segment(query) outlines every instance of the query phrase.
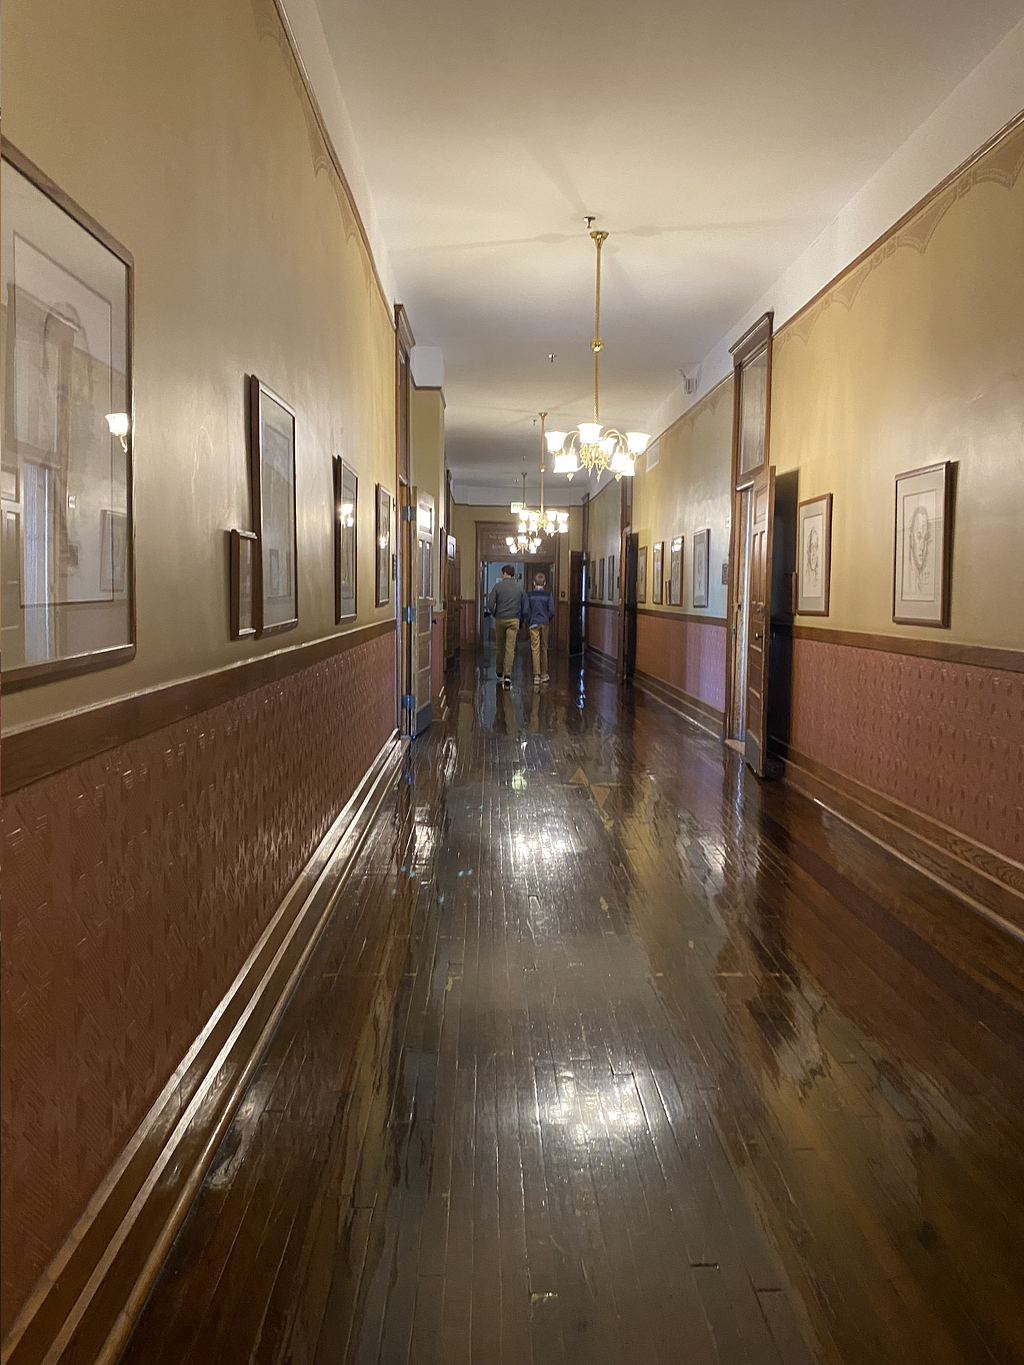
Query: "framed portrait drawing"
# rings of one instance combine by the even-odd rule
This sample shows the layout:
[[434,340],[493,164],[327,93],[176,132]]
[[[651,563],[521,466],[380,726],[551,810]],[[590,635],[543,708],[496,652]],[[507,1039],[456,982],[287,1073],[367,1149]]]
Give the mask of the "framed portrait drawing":
[[646,604],[647,562],[647,546],[639,546],[637,553],[637,569],[636,600],[638,604]]
[[598,589],[597,596],[599,600],[605,600],[605,591],[606,587],[605,578],[606,561],[603,557],[599,560],[598,571]]
[[949,623],[950,570],[951,566],[954,462],[946,461],[897,475],[895,481],[895,521],[893,621],[901,623],[947,627]]
[[798,614],[827,616],[829,612],[832,494],[828,493],[815,498],[802,501],[798,504],[797,553],[797,609]]
[[693,566],[692,603],[695,608],[707,608],[709,600],[710,528],[705,528],[695,533],[693,541]]
[[0,530],[3,570],[3,689],[10,691],[126,662],[135,656],[134,531],[132,496],[132,356],[133,256],[10,144],[3,139],[0,188],[3,204],[0,295],[3,304],[4,386]]
[[254,532],[231,530],[230,535],[230,627],[232,640],[255,637],[254,597],[255,561],[258,545],[257,537]]
[[257,634],[264,637],[294,628],[298,625],[297,582],[295,468],[295,415],[292,409],[255,376],[250,376],[250,432],[253,517],[258,541],[255,581],[255,622]]
[[392,505],[391,494],[379,483],[376,487],[375,514],[375,548],[376,552],[375,603],[378,606],[387,604],[390,600],[390,588],[392,573],[392,554],[391,547],[392,525]]
[[612,555],[608,557],[607,578],[607,597],[612,603],[617,603],[618,599],[617,583],[615,577],[615,569],[616,557]]
[[652,573],[652,603],[661,605],[663,600],[664,564],[664,541],[654,543],[653,550]]
[[358,478],[355,472],[341,457],[335,456],[333,460],[335,614],[337,623],[357,615],[357,544],[358,522]]
[[684,539],[681,535],[673,538],[670,544],[669,595],[669,605],[682,606],[683,565],[683,543]]

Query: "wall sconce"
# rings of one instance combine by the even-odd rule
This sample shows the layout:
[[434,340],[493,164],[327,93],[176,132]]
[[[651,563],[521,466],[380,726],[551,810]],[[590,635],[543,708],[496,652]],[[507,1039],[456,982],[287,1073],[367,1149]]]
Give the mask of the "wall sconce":
[[106,419],[111,435],[119,437],[123,449],[126,454],[128,449],[127,438],[129,430],[129,418],[127,413],[111,413],[106,415]]

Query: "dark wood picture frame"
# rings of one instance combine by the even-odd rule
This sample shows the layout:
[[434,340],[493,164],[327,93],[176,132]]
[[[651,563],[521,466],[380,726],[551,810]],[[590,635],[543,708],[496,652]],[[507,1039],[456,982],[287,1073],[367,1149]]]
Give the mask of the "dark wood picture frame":
[[233,640],[256,637],[255,618],[255,562],[258,551],[258,538],[254,532],[234,530],[230,531],[230,633]]
[[[833,496],[830,492],[799,501],[797,511],[797,552],[796,613],[802,615],[829,616],[830,584],[831,534]],[[813,543],[805,545],[805,521],[809,518],[804,508],[813,509],[811,515],[815,515],[820,507],[822,525],[816,548]],[[813,588],[815,578],[822,590],[809,596],[805,592],[805,584]],[[807,555],[816,553],[818,557],[817,569],[807,563]]]
[[375,489],[375,606],[389,605],[392,576],[392,557],[391,548],[392,526],[392,500],[390,492],[382,485],[378,483]]
[[636,602],[640,605],[645,604],[647,599],[647,545],[638,546],[637,558]]
[[684,535],[679,535],[672,538],[670,545],[669,572],[668,580],[669,588],[668,600],[670,605],[682,606],[682,599],[684,568],[683,561]]
[[694,608],[707,608],[709,604],[710,528],[704,528],[694,533],[693,548],[692,604]]
[[[126,517],[124,566],[127,622],[127,638],[123,643],[35,663],[2,668],[2,687],[7,693],[123,664],[135,658],[137,647],[137,621],[134,495],[134,319],[135,267],[132,253],[4,136],[0,138],[0,157],[80,228],[114,256],[125,267],[124,398],[128,429],[123,438],[125,482],[124,508],[110,510]],[[8,321],[8,354],[5,358],[5,383],[14,381],[13,348],[16,334],[12,319]],[[9,396],[5,406],[4,450],[12,450],[14,405]],[[6,513],[2,518],[5,537],[8,519]],[[16,480],[19,501],[21,480]],[[5,205],[5,219],[11,208]],[[111,562],[112,583],[115,569]]]
[[652,603],[656,605],[662,605],[664,597],[664,557],[665,541],[654,542],[652,558]]
[[[253,517],[258,543],[255,568],[254,619],[257,635],[261,638],[290,630],[298,627],[297,498],[296,475],[296,414],[289,405],[255,375],[249,375],[250,463]],[[290,541],[292,600],[294,611],[291,616],[275,621],[266,620],[267,587],[274,585],[267,583],[266,565],[270,555],[279,552],[280,547],[267,547],[266,542],[264,483],[264,437],[263,406],[265,398],[284,411],[290,419],[290,455],[291,493]],[[277,571],[277,582],[284,581],[280,567]],[[283,573],[289,570],[286,557]]]
[[[341,456],[334,456],[332,463],[334,503],[334,565],[335,623],[354,619],[358,613],[358,474]],[[351,584],[346,581],[346,558],[351,568]]]
[[[894,483],[893,605],[892,618],[893,622],[936,628],[948,628],[950,623],[951,572],[956,461],[941,461],[897,474]],[[915,553],[914,541],[919,539],[915,532],[916,513],[908,528],[901,514],[901,485],[933,475],[931,492],[941,503],[942,525],[936,537],[931,525],[926,526],[926,541],[924,551]],[[937,547],[941,562],[930,570],[939,593],[937,603],[931,615],[900,613],[900,605],[921,598],[912,599],[905,593],[907,558],[920,574],[924,574],[929,549],[934,543]],[[917,558],[922,558],[922,563],[916,564]]]

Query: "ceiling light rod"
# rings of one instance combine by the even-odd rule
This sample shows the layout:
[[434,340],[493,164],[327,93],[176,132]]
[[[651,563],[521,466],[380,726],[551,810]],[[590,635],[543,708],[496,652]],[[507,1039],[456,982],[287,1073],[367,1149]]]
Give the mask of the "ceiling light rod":
[[[617,479],[633,475],[635,457],[645,452],[650,439],[648,433],[636,432],[621,433],[612,427],[602,435],[599,411],[599,358],[604,344],[600,334],[601,278],[601,258],[602,248],[609,235],[606,231],[594,229],[589,233],[596,246],[595,331],[591,346],[594,357],[594,423],[581,423],[571,432],[549,432],[546,437],[548,451],[554,456],[554,472],[566,474],[570,480],[581,466],[589,473],[611,469]],[[588,229],[594,220],[589,216],[587,222]]]

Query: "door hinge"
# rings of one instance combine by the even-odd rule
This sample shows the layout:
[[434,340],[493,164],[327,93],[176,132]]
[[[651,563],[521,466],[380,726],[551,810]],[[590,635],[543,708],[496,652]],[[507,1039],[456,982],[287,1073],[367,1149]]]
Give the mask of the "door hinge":
[[416,697],[412,694],[402,694],[401,699],[401,703],[402,709],[413,712],[416,708]]
[[415,624],[417,617],[417,609],[413,606],[406,606],[401,609],[401,621]]

